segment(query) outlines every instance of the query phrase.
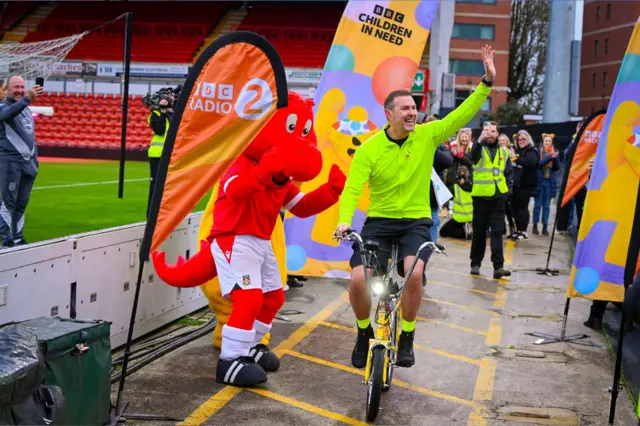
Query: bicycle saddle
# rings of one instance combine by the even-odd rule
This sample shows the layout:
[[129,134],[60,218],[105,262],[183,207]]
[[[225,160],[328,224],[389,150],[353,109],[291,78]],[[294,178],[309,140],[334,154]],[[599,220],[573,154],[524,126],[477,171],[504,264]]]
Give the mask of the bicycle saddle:
[[380,244],[378,241],[371,240],[367,240],[364,244],[364,246],[366,250],[375,251],[379,248]]

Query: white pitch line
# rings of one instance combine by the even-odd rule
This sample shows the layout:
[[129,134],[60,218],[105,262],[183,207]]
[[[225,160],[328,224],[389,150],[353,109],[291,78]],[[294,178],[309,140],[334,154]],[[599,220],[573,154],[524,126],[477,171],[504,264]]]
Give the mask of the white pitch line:
[[[118,179],[113,181],[95,182],[82,183],[72,184],[60,185],[48,186],[38,187],[34,187],[33,190],[50,189],[61,188],[76,187],[85,186],[102,185],[118,183]],[[149,178],[141,178],[139,179],[134,179],[124,180],[124,182],[130,182],[149,181]]]

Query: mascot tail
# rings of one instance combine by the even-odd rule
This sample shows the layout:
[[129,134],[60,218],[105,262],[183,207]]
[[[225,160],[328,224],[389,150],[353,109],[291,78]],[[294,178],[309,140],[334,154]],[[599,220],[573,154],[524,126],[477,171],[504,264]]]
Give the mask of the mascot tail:
[[171,286],[181,288],[187,288],[199,286],[212,279],[217,276],[217,272],[212,254],[210,248],[210,243],[202,239],[200,249],[193,257],[186,261],[179,255],[176,265],[167,265],[165,257],[165,252],[153,252],[152,259],[156,273],[166,283]]

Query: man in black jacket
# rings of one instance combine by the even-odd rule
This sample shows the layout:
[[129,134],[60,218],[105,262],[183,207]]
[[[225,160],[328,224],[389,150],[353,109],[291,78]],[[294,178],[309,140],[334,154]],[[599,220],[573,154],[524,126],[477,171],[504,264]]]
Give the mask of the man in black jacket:
[[[444,144],[442,144],[436,150],[434,158],[433,167],[440,178],[444,183],[444,171],[453,165],[453,157]],[[433,181],[430,188],[430,202],[432,211],[431,215],[434,225],[430,228],[431,238],[433,242],[437,242],[438,233],[441,222],[439,216],[439,210],[440,206],[438,204],[434,189]]]
[[[485,151],[488,155],[489,159],[493,165],[498,154],[505,164],[503,174],[506,181],[507,189],[506,193],[501,192],[496,181],[494,195],[486,196],[473,195],[473,237],[470,255],[471,263],[471,275],[480,275],[480,266],[484,257],[486,248],[486,231],[490,228],[491,248],[492,254],[491,258],[494,268],[493,277],[497,279],[511,275],[510,271],[504,269],[503,236],[505,224],[506,200],[512,192],[513,183],[512,174],[512,166],[508,152],[497,143],[499,133],[497,123],[488,121],[478,141],[472,148],[469,156],[476,169]],[[484,181],[473,175],[474,187],[473,193],[476,193],[476,186]]]

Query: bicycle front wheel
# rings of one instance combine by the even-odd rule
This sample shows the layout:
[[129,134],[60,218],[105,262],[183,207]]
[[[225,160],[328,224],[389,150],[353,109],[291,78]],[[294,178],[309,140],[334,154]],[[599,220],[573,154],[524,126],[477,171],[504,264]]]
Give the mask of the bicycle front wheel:
[[378,414],[383,385],[385,353],[386,349],[382,345],[374,348],[372,352],[371,369],[368,386],[366,410],[366,420],[371,421],[375,420]]

